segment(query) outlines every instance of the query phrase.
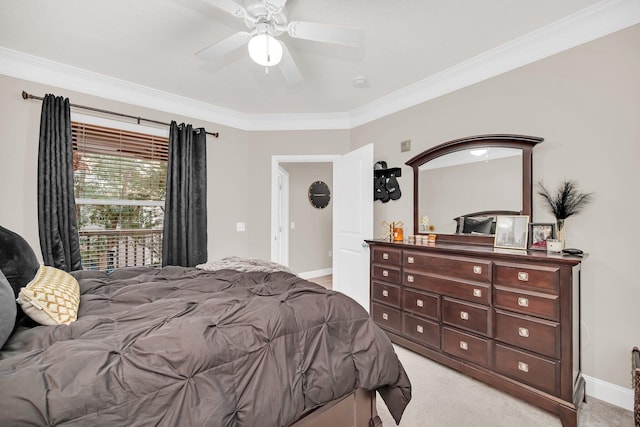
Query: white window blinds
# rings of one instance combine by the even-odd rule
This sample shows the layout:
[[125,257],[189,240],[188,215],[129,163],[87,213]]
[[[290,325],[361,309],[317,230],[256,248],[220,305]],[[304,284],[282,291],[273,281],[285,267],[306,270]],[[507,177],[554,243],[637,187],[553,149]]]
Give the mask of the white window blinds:
[[72,128],[74,155],[73,162],[78,222],[84,268],[108,270],[128,266],[161,266],[162,227],[166,186],[166,176],[168,152],[168,138],[160,136],[78,122],[73,121]]

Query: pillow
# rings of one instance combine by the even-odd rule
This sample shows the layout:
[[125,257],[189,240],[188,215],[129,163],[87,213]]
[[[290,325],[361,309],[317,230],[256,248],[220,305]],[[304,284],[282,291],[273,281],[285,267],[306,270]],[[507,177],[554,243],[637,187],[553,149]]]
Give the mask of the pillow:
[[40,266],[40,264],[35,253],[28,243],[19,235],[1,226],[0,227],[0,268],[13,289],[15,299],[17,297],[20,289],[33,279]]
[[478,219],[466,217],[460,217],[463,221],[462,227],[462,233],[468,234],[473,233],[492,234],[492,231],[494,219],[493,217]]
[[20,290],[18,300],[24,312],[33,320],[43,325],[50,325],[69,324],[77,319],[77,315],[80,299],[80,291],[78,282],[73,276],[66,272],[49,266],[41,266],[33,280]]
[[12,332],[15,325],[17,310],[14,292],[11,286],[0,269],[0,350]]

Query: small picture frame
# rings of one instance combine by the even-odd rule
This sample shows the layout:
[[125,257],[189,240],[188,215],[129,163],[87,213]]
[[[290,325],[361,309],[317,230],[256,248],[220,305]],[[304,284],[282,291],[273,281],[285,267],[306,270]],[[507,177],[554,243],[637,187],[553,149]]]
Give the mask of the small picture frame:
[[530,218],[526,215],[505,216],[499,215],[496,218],[496,223],[494,243],[494,247],[499,248],[526,250],[527,248],[527,239],[529,230],[528,223]]
[[551,223],[529,223],[529,240],[528,249],[533,250],[547,250],[547,240],[554,239],[556,238],[555,224]]

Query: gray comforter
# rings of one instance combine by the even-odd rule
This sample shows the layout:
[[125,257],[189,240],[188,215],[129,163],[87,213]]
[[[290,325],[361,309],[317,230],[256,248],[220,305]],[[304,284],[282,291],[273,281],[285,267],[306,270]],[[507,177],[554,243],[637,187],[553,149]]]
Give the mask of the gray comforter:
[[0,353],[0,426],[286,426],[310,410],[349,393],[356,388],[378,389],[397,422],[410,398],[410,384],[388,338],[374,323],[363,308],[342,294],[328,290],[286,272],[241,272],[229,270],[207,271],[177,267],[166,267],[161,270],[135,268],[118,270],[110,274],[89,271],[77,272],[82,294],[78,321],[68,326],[42,326],[16,329]]

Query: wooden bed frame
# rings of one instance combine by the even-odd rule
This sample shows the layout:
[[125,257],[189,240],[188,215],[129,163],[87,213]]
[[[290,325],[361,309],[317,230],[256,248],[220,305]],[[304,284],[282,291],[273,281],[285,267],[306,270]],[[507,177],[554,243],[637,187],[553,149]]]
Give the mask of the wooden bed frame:
[[338,399],[312,411],[293,424],[292,427],[375,427],[382,426],[382,422],[377,415],[376,404],[376,392],[362,389],[357,389],[352,393],[340,399]]

